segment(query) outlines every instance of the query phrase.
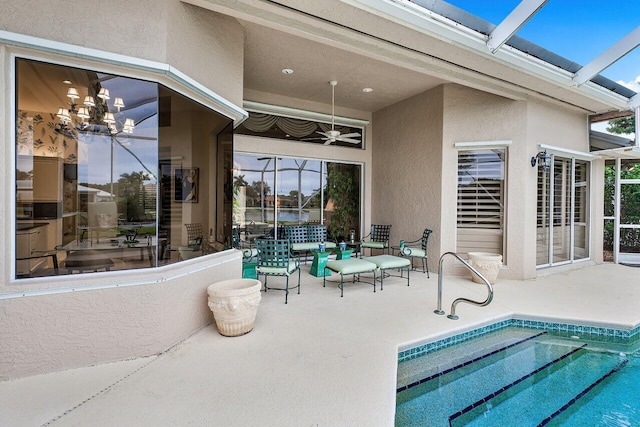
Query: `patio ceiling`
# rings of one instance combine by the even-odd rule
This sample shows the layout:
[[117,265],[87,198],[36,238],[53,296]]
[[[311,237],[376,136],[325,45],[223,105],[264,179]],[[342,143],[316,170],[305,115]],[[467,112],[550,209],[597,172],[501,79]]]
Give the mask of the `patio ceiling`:
[[[400,67],[325,44],[244,21],[245,33],[245,45],[244,86],[246,91],[264,92],[298,99],[308,103],[313,111],[313,103],[331,104],[331,93],[330,80],[337,80],[336,93],[336,104],[345,108],[373,112],[444,83],[446,80]],[[281,72],[285,67],[294,70],[293,74],[286,75]],[[365,87],[373,88],[373,92],[368,93],[362,92]]]
[[[492,54],[481,33],[460,25],[442,24],[399,8],[396,2],[349,0],[326,0],[315,2],[292,0],[285,2],[262,0],[181,0],[188,3],[237,18],[246,30],[244,77],[245,99],[287,106],[293,97],[297,108],[326,113],[331,97],[328,82],[337,79],[336,108],[373,112],[447,82],[452,82],[518,100],[535,97],[571,105],[591,114],[629,109],[629,98],[590,82],[577,86],[573,80],[575,73],[505,45]],[[294,74],[285,75],[280,71],[284,68],[294,69]],[[363,93],[365,86],[374,89],[371,93]]]

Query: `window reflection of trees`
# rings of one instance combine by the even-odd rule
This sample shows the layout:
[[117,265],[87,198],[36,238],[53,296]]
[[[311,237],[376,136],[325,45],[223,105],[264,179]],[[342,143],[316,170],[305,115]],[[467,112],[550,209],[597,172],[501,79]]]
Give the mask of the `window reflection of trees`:
[[[212,250],[224,250],[231,239],[231,198],[219,197],[227,187],[231,195],[231,183],[224,182],[227,175],[221,172],[231,170],[232,148],[230,119],[172,90],[153,82],[19,58],[16,62],[16,216],[17,226],[27,227],[26,221],[46,221],[53,226],[47,231],[49,238],[38,251],[61,251],[61,271],[31,271],[28,275],[45,275],[97,271],[108,266],[112,269],[146,268],[179,261],[178,251],[171,248],[186,244],[185,223],[200,223]],[[200,169],[201,199],[187,205],[173,201],[172,171],[183,167]],[[82,257],[80,269],[65,269],[65,254],[91,250],[96,261],[92,270],[91,257]],[[136,255],[125,257],[118,250],[139,241],[127,238],[136,230],[140,244],[145,244],[145,251],[130,251]],[[34,216],[33,204],[46,202],[48,218]],[[108,222],[114,224],[109,233],[97,238],[98,229]],[[229,155],[218,156],[221,138],[228,142]],[[71,81],[81,98],[69,96],[68,85],[63,81]],[[37,200],[32,187],[48,194],[46,199]],[[112,98],[98,97],[99,89],[110,90]],[[115,101],[115,96],[124,97],[124,103]],[[95,106],[86,103],[87,98],[93,98]],[[113,263],[98,263],[109,258]],[[32,96],[35,90],[44,96]]]
[[234,223],[242,229],[252,228],[261,223],[267,225],[271,231],[277,221],[278,226],[293,224],[325,224],[331,236],[343,238],[353,229],[359,234],[360,222],[360,165],[316,160],[289,158],[259,157],[254,155],[236,154],[234,158]]

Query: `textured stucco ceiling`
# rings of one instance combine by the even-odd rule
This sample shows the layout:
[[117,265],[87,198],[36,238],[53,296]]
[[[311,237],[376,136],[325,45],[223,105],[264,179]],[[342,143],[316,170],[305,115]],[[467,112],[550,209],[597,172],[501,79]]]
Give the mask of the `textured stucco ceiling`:
[[[444,83],[444,80],[396,66],[327,45],[250,23],[245,23],[245,88],[251,90],[295,98],[305,101],[327,104],[331,102],[331,89],[328,82],[337,79],[336,96],[336,104],[346,108],[372,112]],[[294,74],[286,75],[281,72],[283,68],[294,69]],[[362,92],[365,87],[373,88],[373,92],[369,93]]]

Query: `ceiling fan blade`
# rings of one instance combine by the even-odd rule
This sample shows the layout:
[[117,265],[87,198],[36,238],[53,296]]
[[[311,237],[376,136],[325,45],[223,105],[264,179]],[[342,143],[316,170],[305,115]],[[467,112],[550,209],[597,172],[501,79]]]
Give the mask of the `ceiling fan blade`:
[[342,142],[352,143],[354,144],[358,144],[362,141],[350,138],[345,138],[341,136],[335,139]]
[[325,143],[324,142],[325,147],[326,145],[330,145],[333,141],[334,142],[336,141],[333,139],[327,139]]
[[340,135],[340,138],[345,138],[360,137],[361,135],[360,133],[354,132],[356,133],[351,133]]
[[316,131],[316,133],[323,135],[324,137],[331,138],[329,134],[325,132],[320,131]]

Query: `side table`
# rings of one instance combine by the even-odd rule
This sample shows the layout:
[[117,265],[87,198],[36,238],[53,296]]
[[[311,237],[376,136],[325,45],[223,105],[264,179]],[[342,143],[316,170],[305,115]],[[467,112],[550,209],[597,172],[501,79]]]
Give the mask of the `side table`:
[[328,270],[325,271],[325,267],[328,261],[328,258],[331,252],[322,252],[317,250],[313,250],[313,260],[312,265],[310,270],[310,274],[317,277],[330,276],[331,272]]
[[351,243],[346,243],[347,247],[348,248],[352,249],[355,254],[356,259],[357,258],[362,256],[361,253],[361,243],[359,242],[355,242]]
[[336,248],[335,247],[334,252],[336,255],[336,260],[341,260],[350,258],[353,252],[353,249],[344,249]]

